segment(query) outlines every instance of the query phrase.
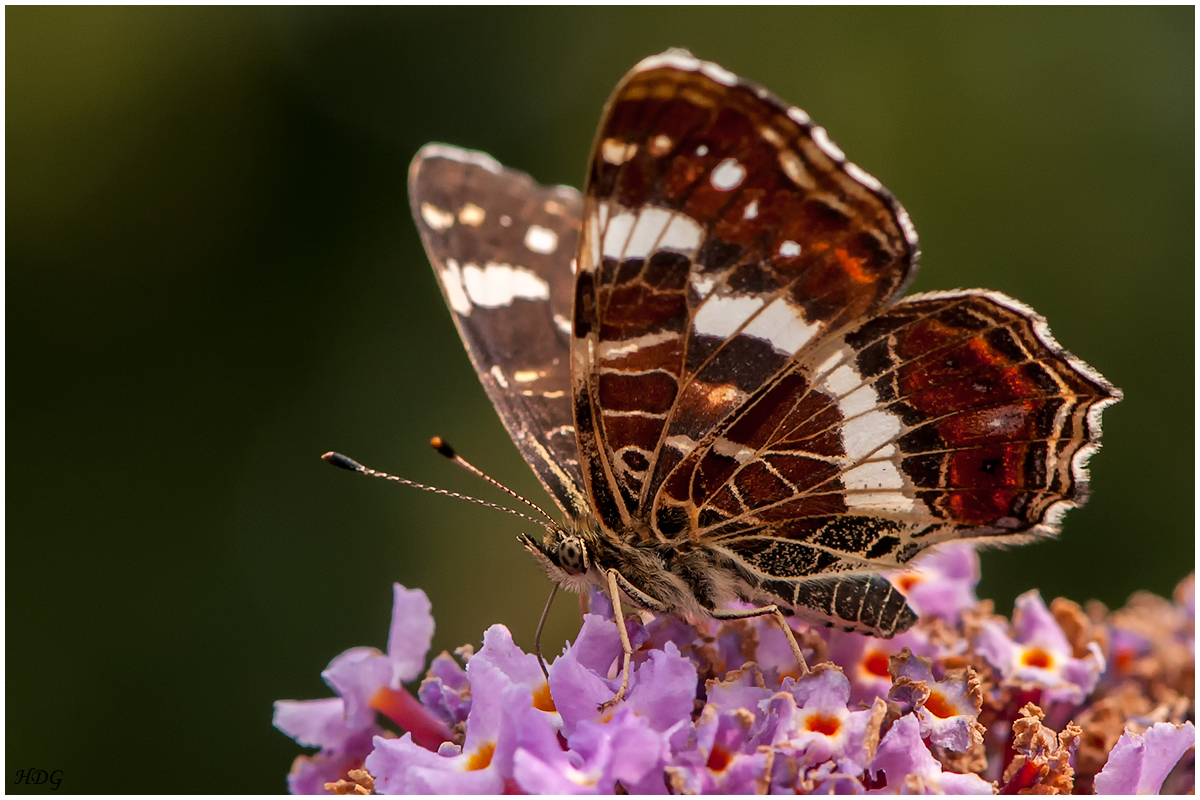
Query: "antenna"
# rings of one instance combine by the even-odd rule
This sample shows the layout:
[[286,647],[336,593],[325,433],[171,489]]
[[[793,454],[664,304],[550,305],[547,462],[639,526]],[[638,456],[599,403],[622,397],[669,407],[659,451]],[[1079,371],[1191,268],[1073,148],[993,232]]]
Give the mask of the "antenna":
[[333,466],[372,477],[377,477],[437,494],[467,501],[507,513],[539,525],[549,531],[557,531],[558,527],[544,511],[527,500],[483,473],[455,454],[453,450],[439,437],[435,437],[431,442],[438,452],[477,475],[539,511],[549,522],[538,519],[509,508],[473,497],[423,484],[369,468],[342,454],[332,451],[323,454],[322,459]]
[[556,522],[543,509],[513,490],[494,479],[464,459],[440,436],[433,436],[430,442],[431,446],[441,455],[445,457],[458,466],[470,472],[535,510],[552,523]]

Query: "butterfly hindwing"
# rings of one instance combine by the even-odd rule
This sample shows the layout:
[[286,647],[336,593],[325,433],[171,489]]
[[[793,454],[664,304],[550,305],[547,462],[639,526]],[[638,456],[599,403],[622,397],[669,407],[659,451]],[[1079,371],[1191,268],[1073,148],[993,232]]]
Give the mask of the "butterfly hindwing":
[[1050,334],[1044,319],[1027,306],[996,291],[929,292],[909,297],[844,336],[862,387],[874,395],[878,409],[898,420],[898,432],[867,460],[877,463],[880,483],[905,484],[894,491],[912,496],[915,510],[952,523],[957,538],[989,537],[994,540],[1057,533],[1063,512],[1084,502],[1088,491],[1087,459],[1098,447],[1101,411],[1122,397],[1119,391],[1087,365],[1063,349]]
[[574,188],[538,186],[527,174],[505,168],[488,155],[442,145],[428,145],[418,153],[410,169],[410,200],[421,237],[476,372],[515,443],[564,512],[580,515],[585,509],[570,398],[570,322],[574,259],[578,240],[581,198]]
[[[1100,412],[1121,396],[1102,377],[1058,346],[1036,313],[1001,293],[977,291],[929,293],[910,297],[834,339],[777,384],[730,417],[713,447],[690,458],[691,480],[709,490],[694,502],[707,526],[696,531],[698,539],[712,539],[737,562],[767,580],[796,580],[823,573],[898,569],[929,546],[954,538],[983,539],[996,543],[1056,533],[1064,510],[1082,504],[1087,492],[1086,459],[1098,446]],[[798,389],[785,397],[780,386]],[[705,478],[720,477],[709,487]]]

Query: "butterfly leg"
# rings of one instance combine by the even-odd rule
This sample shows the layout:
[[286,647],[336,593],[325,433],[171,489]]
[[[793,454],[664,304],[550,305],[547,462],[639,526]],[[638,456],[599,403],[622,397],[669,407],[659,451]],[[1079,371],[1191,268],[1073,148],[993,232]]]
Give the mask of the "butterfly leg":
[[760,616],[773,615],[777,620],[785,636],[800,669],[800,676],[808,675],[809,670],[806,661],[791,629],[778,606],[772,604],[760,608],[741,610],[714,610],[710,612],[712,618],[720,620],[731,620],[746,619]]
[[620,635],[623,653],[622,677],[621,684],[615,696],[601,705],[598,710],[606,710],[622,700],[628,688],[629,672],[632,653],[632,648],[621,611],[620,591],[624,591],[631,601],[648,610],[658,613],[666,613],[667,607],[633,585],[615,569],[610,568],[606,571],[609,597],[612,603],[615,621]]
[[618,586],[619,573],[614,569],[607,570],[609,596],[613,607],[614,617],[620,636],[623,654],[622,678],[620,686],[614,697],[600,706],[598,710],[605,710],[623,699],[628,687],[628,679],[632,650],[621,609],[621,604]]
[[538,662],[547,680],[549,679],[546,663],[541,651],[540,642],[546,621],[553,602],[558,590],[558,585],[552,582],[552,590],[545,607],[539,620],[535,634],[535,651]]

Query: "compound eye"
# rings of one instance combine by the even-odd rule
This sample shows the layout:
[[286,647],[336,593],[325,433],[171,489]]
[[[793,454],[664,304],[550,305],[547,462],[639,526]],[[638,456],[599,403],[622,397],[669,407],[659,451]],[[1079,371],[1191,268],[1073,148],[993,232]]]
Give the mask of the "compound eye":
[[557,554],[560,567],[570,574],[582,574],[585,570],[585,562],[583,544],[577,537],[567,537],[559,544]]

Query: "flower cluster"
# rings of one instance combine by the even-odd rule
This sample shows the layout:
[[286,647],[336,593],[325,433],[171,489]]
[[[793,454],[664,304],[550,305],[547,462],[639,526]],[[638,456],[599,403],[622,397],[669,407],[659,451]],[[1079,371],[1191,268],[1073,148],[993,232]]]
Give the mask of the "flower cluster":
[[405,688],[424,668],[434,625],[425,593],[396,585],[388,651],[354,647],[336,658],[322,675],[338,696],[324,700],[276,702],[274,725],[318,753],[298,757],[287,780],[292,793],[781,793],[1127,793],[1186,792],[1194,789],[1194,579],[1183,581],[1173,602],[1142,593],[1117,612],[1058,599],[1047,606],[1035,591],[1018,598],[1011,623],[974,597],[979,563],[971,547],[950,545],[923,562],[922,569],[892,576],[921,618],[915,627],[889,641],[792,623],[812,670],[801,675],[785,638],[771,617],[691,626],[669,617],[631,615],[623,619],[634,653],[625,700],[608,706],[620,683],[621,643],[610,603],[594,592],[579,634],[548,667],[548,680],[535,657],[522,651],[502,624],[489,628],[477,653],[469,645],[433,658],[414,696]]

